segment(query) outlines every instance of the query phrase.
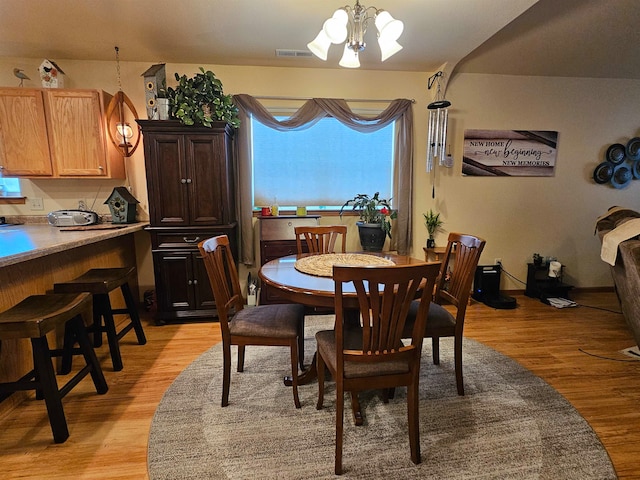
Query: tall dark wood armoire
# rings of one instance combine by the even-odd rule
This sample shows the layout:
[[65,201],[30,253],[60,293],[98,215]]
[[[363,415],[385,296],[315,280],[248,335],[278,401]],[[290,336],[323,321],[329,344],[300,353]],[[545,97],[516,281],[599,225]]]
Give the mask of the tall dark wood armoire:
[[221,234],[228,235],[237,259],[238,228],[236,219],[233,162],[233,129],[224,122],[215,122],[212,128],[197,126],[185,126],[177,121],[137,120],[143,132],[150,219],[150,225],[146,230],[150,233],[154,270],[157,311],[156,319],[158,323],[175,320],[212,319],[216,314],[213,296],[204,265],[197,248],[199,241]]

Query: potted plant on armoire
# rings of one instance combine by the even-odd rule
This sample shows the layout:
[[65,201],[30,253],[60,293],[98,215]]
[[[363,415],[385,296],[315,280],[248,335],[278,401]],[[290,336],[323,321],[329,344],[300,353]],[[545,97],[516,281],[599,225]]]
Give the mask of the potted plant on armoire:
[[239,124],[237,110],[229,95],[224,95],[221,83],[212,72],[202,69],[192,78],[176,74],[177,86],[165,89],[170,107],[170,120],[138,120],[144,137],[145,164],[149,202],[149,231],[151,238],[157,305],[156,322],[210,318],[216,316],[215,303],[204,265],[197,248],[199,241],[221,234],[229,236],[231,247],[238,247],[238,226],[236,217],[233,162],[233,141],[235,129]]

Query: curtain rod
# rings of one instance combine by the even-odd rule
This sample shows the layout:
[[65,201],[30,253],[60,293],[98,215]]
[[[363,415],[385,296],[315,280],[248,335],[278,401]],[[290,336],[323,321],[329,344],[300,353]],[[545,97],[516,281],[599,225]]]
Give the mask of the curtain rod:
[[[312,97],[297,97],[275,96],[253,96],[257,99],[276,100],[307,101],[312,99]],[[358,99],[345,99],[346,102],[372,103],[392,103],[395,99]],[[411,103],[416,103],[416,99],[411,99]]]

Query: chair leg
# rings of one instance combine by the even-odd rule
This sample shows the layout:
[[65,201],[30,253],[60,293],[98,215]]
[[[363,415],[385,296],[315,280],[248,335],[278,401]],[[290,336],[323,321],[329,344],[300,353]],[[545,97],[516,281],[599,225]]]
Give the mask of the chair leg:
[[31,339],[36,374],[39,379],[42,392],[48,413],[50,423],[55,443],[64,443],[69,436],[68,429],[62,403],[62,396],[59,391],[57,383],[46,336]]
[[121,291],[123,295],[129,314],[137,339],[139,345],[145,345],[147,340],[139,316],[137,306],[128,283],[124,283],[121,287]]
[[457,387],[458,395],[463,396],[464,394],[463,374],[462,359],[462,336],[457,336],[457,334],[454,338],[454,353],[455,371]]
[[245,345],[238,345],[238,351],[237,368],[237,372],[243,372],[244,368],[245,350]]
[[336,382],[336,438],[335,461],[335,475],[342,475],[342,460],[343,442],[344,410],[344,396],[343,385],[338,379]]
[[228,404],[229,396],[230,380],[231,358],[231,347],[228,341],[223,340],[223,386],[221,406],[225,408]]
[[303,371],[305,370],[304,363],[304,329],[305,321],[304,323],[304,316],[299,326],[298,337],[298,358],[300,370]]
[[418,380],[417,375],[410,386],[407,387],[408,422],[409,430],[409,438],[411,455],[411,459],[414,464],[419,464],[421,461],[420,442],[419,425],[419,419]]
[[290,346],[291,356],[292,382],[292,386],[294,399],[294,403],[296,408],[301,408],[298,392],[298,340],[297,338],[292,341]]
[[318,399],[316,407],[317,410],[321,410],[323,406],[324,392],[325,368],[324,360],[318,351],[316,354],[316,366],[318,386]]
[[439,343],[439,337],[434,336],[433,338],[432,336],[432,349],[433,361],[434,365],[438,365],[440,364]]

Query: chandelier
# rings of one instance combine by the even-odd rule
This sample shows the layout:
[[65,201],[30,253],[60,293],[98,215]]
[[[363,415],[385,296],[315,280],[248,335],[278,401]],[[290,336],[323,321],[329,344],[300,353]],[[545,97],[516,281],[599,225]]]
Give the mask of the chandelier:
[[397,41],[403,31],[404,26],[402,21],[394,19],[387,11],[373,7],[361,6],[358,0],[353,7],[347,5],[335,11],[331,18],[325,21],[321,30],[314,40],[307,45],[310,51],[318,57],[326,61],[329,48],[331,44],[339,44],[345,42],[343,55],[339,63],[340,66],[350,68],[360,68],[359,53],[365,50],[366,46],[364,39],[369,20],[374,20],[378,33],[378,42],[381,52],[381,61],[384,61],[399,51],[403,48]]

